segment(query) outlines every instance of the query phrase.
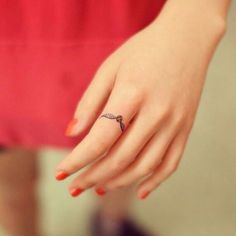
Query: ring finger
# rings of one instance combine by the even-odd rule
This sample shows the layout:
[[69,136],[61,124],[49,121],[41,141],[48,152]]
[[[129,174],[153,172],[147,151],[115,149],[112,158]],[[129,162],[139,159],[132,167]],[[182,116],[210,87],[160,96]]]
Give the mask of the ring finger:
[[136,182],[146,176],[151,174],[157,167],[160,163],[169,145],[176,135],[178,129],[172,125],[167,125],[167,127],[163,126],[161,130],[155,134],[139,155],[136,161],[131,165],[120,175],[114,178],[108,182],[104,184],[105,189],[112,190],[120,187],[124,187],[132,184]]

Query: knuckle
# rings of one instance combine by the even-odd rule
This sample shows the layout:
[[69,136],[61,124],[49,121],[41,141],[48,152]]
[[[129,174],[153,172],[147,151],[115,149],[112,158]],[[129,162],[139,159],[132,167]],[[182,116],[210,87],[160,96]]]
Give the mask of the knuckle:
[[126,82],[122,81],[123,83],[119,86],[118,84],[117,88],[122,97],[126,98],[127,101],[131,103],[131,104],[136,103],[142,99],[143,95],[143,89],[136,83],[131,80],[126,80],[124,81]]
[[117,158],[113,160],[111,167],[113,171],[117,171],[121,169],[122,169],[130,164],[130,162],[129,158],[125,157],[121,157],[123,158]]
[[140,102],[142,98],[142,94],[140,89],[135,87],[136,86],[133,86],[128,89],[127,90],[127,101],[132,105],[136,104]]
[[162,119],[168,116],[170,112],[170,109],[168,105],[163,105],[159,107],[157,113],[157,117],[159,117],[159,119]]
[[110,184],[108,188],[110,189],[108,190],[115,190],[125,187],[125,184],[120,182],[118,182],[116,183]]
[[165,120],[168,115],[168,111],[163,107],[157,105],[157,108],[154,109],[148,105],[147,104],[147,108],[143,111],[145,111],[146,120],[147,119],[149,123],[149,126],[153,128],[158,127],[159,127],[160,123]]
[[89,176],[84,177],[83,180],[84,185],[89,187],[95,185],[96,182],[93,177],[92,177],[88,175]]
[[95,185],[95,184],[97,180],[97,179],[95,180],[94,176],[90,174],[87,173],[89,172],[85,172],[83,173],[78,177],[80,178],[75,179],[76,182],[74,183],[80,184],[81,187],[90,187],[94,185]]
[[165,172],[167,175],[168,176],[174,173],[177,169],[177,164],[175,163],[171,164],[169,164],[166,168],[166,172]]
[[144,176],[145,176],[153,172],[154,170],[153,166],[147,165],[146,166],[141,169],[143,170],[139,170],[139,175]]
[[147,180],[149,181],[145,183],[147,189],[150,189],[148,190],[153,191],[159,183],[158,180],[154,179],[149,179],[151,180]]
[[175,113],[172,117],[172,119],[175,125],[178,126],[182,126],[180,125],[184,124],[185,120],[185,116],[186,116],[184,112],[180,111],[179,112],[175,112]]
[[164,119],[168,117],[172,114],[172,106],[168,103],[167,102],[164,104],[162,104],[158,107],[157,116],[158,117],[161,119]]
[[90,146],[90,150],[93,154],[98,155],[99,155],[103,154],[106,150],[106,143],[101,141],[100,139],[96,144]]
[[167,119],[168,119],[168,117],[170,113],[168,108],[163,107],[159,107],[155,112],[151,112],[147,115],[148,117],[150,127],[151,125],[154,129],[158,129],[158,128],[162,123],[163,122]]
[[112,173],[116,173],[119,168],[120,170],[120,167],[118,161],[112,161],[111,165],[110,165],[109,169]]
[[81,165],[82,164],[78,161],[71,163],[68,169],[70,169],[71,172],[75,172],[80,169]]

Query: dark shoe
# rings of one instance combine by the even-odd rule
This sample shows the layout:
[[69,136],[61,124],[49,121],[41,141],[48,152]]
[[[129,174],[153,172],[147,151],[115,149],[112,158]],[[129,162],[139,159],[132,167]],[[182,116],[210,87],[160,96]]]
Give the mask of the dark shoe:
[[[93,216],[92,221],[92,236],[151,236],[151,235],[145,232],[139,227],[130,220],[129,219],[125,219],[121,221],[117,222],[112,221],[112,219],[110,220],[106,220],[98,213],[97,213]],[[111,229],[108,234],[107,230],[104,229],[104,224],[111,224]],[[113,230],[113,232],[110,231]]]

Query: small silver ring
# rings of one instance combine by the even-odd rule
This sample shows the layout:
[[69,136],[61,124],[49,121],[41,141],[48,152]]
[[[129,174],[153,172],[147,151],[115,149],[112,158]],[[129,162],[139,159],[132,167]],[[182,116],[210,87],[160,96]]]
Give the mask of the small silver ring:
[[118,115],[116,116],[111,113],[107,113],[102,115],[101,114],[100,118],[103,117],[110,119],[115,119],[120,125],[120,126],[122,133],[125,129],[125,124],[123,122],[123,117],[122,115]]

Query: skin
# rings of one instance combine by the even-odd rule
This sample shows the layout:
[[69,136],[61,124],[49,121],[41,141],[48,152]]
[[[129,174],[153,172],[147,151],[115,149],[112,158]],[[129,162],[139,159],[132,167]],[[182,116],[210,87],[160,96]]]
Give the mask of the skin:
[[[94,78],[79,102],[74,117],[78,119],[70,131],[69,136],[75,136],[89,128],[89,132],[84,138],[58,166],[56,170],[56,174],[63,172],[71,175],[86,167],[88,167],[74,178],[69,186],[69,191],[73,192],[77,189],[85,190],[92,187],[101,187],[107,191],[129,186],[137,183],[137,193],[140,198],[144,198],[153,191],[177,169],[184,151],[189,135],[193,125],[200,99],[209,63],[217,46],[225,31],[225,20],[230,1],[176,0],[169,0],[158,18],[143,30],[134,35],[105,60],[98,70]],[[105,113],[111,113],[115,115],[122,115],[126,126],[123,134],[117,121],[98,117]]]
[[29,149],[23,149],[18,147],[0,150],[0,222],[3,229],[7,231],[7,233],[3,235],[20,236],[39,236],[39,230],[37,225],[38,217],[37,190],[38,176],[39,176],[37,164],[37,152]]

